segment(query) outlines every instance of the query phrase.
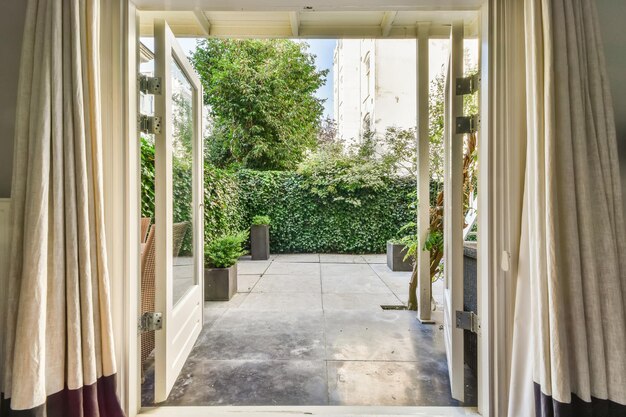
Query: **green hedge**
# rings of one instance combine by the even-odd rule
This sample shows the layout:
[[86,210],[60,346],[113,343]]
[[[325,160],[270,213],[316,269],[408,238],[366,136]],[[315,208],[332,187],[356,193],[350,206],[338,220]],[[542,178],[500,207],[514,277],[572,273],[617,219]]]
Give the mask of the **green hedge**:
[[240,192],[240,200],[245,214],[244,223],[249,224],[252,216],[259,214],[268,214],[273,222],[270,228],[271,252],[276,253],[334,252],[339,253],[384,253],[386,245],[386,241],[397,236],[399,228],[410,220],[413,215],[409,209],[410,195],[415,189],[415,182],[407,179],[399,179],[389,180],[387,186],[381,191],[357,190],[353,193],[361,202],[356,205],[339,199],[323,198],[309,190],[307,178],[295,172],[256,171],[244,170],[237,173]]
[[[322,196],[312,191],[310,181],[302,174],[285,171],[263,171],[243,170],[236,172],[225,171],[206,163],[204,168],[205,211],[204,222],[206,243],[220,236],[249,228],[253,215],[264,214],[270,216],[272,223],[270,230],[272,253],[305,253],[309,252],[336,253],[384,253],[387,239],[398,237],[398,229],[415,216],[408,207],[415,189],[415,182],[409,179],[385,179],[386,187],[375,189],[351,189],[351,201]],[[154,218],[154,149],[149,143],[143,142],[142,149],[142,216]],[[175,222],[189,220],[190,196],[180,194],[180,190],[187,190],[187,186],[174,189]],[[180,185],[191,181],[186,168],[174,164],[174,176]],[[190,251],[190,240],[186,238],[182,251]],[[359,204],[353,204],[354,197],[358,198]]]
[[[205,208],[204,215],[204,229],[205,243],[225,234],[233,233],[248,227],[243,221],[244,217],[241,204],[239,202],[239,190],[236,175],[216,168],[205,162],[204,173]],[[173,166],[174,188],[173,186],[174,212],[174,222],[191,221],[191,196],[189,192],[192,180],[189,167],[179,163],[175,160]],[[154,220],[154,147],[149,141],[142,139],[141,158],[142,167],[141,171],[142,217],[150,217]],[[187,232],[181,248],[181,253],[191,253],[192,234]]]

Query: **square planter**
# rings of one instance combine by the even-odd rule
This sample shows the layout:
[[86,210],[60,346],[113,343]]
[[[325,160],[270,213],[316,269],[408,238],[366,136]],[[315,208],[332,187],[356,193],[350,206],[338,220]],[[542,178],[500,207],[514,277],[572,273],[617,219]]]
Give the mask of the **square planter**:
[[405,245],[387,242],[387,266],[393,271],[404,271],[404,272],[413,270],[413,266],[410,258],[405,261],[404,258],[406,255],[406,251],[404,251]]
[[252,260],[268,260],[270,255],[269,225],[252,225],[250,237],[251,241],[251,256]]
[[237,291],[237,266],[236,264],[228,268],[205,268],[204,275],[204,285],[205,301],[229,301]]

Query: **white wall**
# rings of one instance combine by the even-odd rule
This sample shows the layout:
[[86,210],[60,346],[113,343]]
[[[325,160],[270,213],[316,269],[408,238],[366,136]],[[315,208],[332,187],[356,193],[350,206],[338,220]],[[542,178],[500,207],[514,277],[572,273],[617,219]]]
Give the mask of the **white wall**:
[[393,40],[379,39],[376,42],[376,82],[375,105],[375,130],[380,134],[384,134],[387,128],[393,126],[405,129],[415,128],[416,121],[416,39]]
[[354,140],[358,140],[361,126],[360,117],[360,40],[352,39],[345,39],[337,41],[336,59],[334,63],[335,82],[335,98],[334,102],[335,110],[335,117],[337,124],[339,137],[343,138],[347,142]]
[[[626,200],[626,0],[596,0],[604,44],[607,66],[613,99],[620,157],[622,184],[623,195]],[[626,215],[626,201],[623,208]]]
[[27,1],[4,1],[2,5],[2,13],[0,13],[0,55],[2,62],[0,66],[0,198],[10,197],[15,110],[22,36],[26,6]]
[[[414,39],[403,40],[393,39],[345,39],[338,41],[334,64],[335,76],[335,115],[339,135],[345,140],[361,138],[364,132],[364,122],[368,114],[370,119],[370,129],[382,135],[388,127],[394,126],[406,129],[415,127],[416,97],[415,60],[416,52]],[[367,68],[367,59],[369,59],[369,79]]]

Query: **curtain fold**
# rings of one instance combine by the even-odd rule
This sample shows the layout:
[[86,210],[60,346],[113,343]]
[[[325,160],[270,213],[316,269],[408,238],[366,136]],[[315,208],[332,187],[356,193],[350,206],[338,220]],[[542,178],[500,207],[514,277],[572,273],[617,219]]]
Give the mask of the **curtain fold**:
[[[527,159],[525,183],[524,216],[520,261],[527,259],[528,269],[519,269],[516,320],[530,320],[530,327],[515,325],[515,340],[521,343],[526,339],[532,365],[533,392],[524,388],[526,404],[533,404],[532,411],[536,417],[594,416],[613,417],[626,416],[626,240],[614,119],[594,0],[525,0],[527,88]],[[514,367],[510,392],[527,385],[529,373]],[[528,410],[523,410],[521,395],[511,395],[509,416],[528,416]],[[523,346],[514,353],[514,363],[523,359]]]
[[110,307],[110,296],[103,221],[99,79],[99,0],[29,0],[23,41],[17,104],[12,199],[12,240],[6,317],[5,361],[7,368],[2,378],[0,415],[5,416],[124,416],[116,396],[115,378],[116,374]]

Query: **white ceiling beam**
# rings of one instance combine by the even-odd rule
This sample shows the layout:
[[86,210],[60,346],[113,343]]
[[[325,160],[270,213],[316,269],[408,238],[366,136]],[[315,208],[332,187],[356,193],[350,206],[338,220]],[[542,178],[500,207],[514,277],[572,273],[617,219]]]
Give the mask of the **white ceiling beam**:
[[391,31],[393,24],[398,12],[396,11],[386,11],[381,22],[381,32],[383,37],[388,37]]
[[299,36],[300,26],[299,12],[295,11],[291,11],[293,12],[289,12],[290,23],[292,34],[295,37]]
[[205,37],[209,37],[211,33],[211,24],[210,22],[203,11],[194,11],[194,16],[203,33]]

